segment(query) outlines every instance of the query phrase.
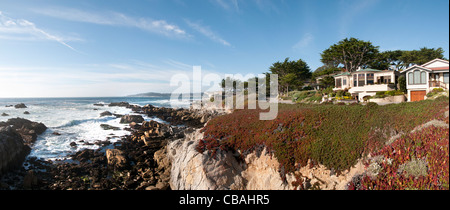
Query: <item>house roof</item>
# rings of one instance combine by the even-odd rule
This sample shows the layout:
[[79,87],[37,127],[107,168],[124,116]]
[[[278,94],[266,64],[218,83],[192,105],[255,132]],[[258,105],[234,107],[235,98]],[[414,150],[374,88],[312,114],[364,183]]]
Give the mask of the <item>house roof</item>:
[[[429,72],[436,71],[449,70],[449,61],[444,60],[440,59],[435,59],[431,61],[424,64],[420,66],[418,65],[414,65],[400,72],[401,73],[403,73],[409,71],[413,69],[417,69],[418,68]],[[430,67],[429,68],[426,66],[429,66],[437,62],[444,64],[442,65],[444,66],[440,66]]]
[[383,70],[372,69],[368,68],[366,69],[362,69],[355,71],[358,72],[380,72]]
[[434,71],[445,70],[449,70],[449,67],[437,67],[433,68],[428,68]]
[[339,74],[334,75],[334,77],[343,76],[347,76],[352,75],[348,72],[344,72]]
[[403,73],[411,70],[414,69],[418,68],[429,72],[431,71],[431,69],[423,67],[424,66],[414,65],[400,72],[401,73]]
[[449,61],[437,58],[424,64],[422,66],[426,67],[427,66],[432,64],[436,62],[447,63],[445,64],[449,65]]

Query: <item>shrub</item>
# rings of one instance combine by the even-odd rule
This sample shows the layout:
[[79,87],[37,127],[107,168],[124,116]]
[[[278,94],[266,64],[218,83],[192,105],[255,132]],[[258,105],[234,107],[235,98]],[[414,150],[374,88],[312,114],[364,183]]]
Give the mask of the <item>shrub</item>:
[[377,94],[375,95],[380,96],[384,96],[386,92],[384,91],[379,91],[375,93]]
[[440,88],[435,88],[425,96],[430,97],[432,97],[436,95],[441,92],[444,92],[444,89]]
[[322,90],[322,93],[327,95],[331,97],[331,95],[329,94],[334,93],[333,91],[333,87],[327,87],[326,89]]
[[387,91],[383,94],[390,96],[395,96],[396,92],[397,91]]
[[398,79],[399,88],[401,92],[405,93],[407,92],[406,85],[407,87],[406,82],[406,77],[403,75],[401,75]]
[[341,97],[345,94],[343,90],[338,90],[336,93],[336,97]]
[[412,160],[408,161],[401,165],[399,167],[397,172],[401,174],[404,172],[407,177],[410,176],[418,177],[427,175],[427,161],[423,159],[413,158]]

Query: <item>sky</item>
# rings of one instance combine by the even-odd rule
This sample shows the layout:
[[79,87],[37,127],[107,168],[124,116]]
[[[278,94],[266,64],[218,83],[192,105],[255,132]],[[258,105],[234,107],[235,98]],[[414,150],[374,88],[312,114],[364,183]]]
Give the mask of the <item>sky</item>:
[[[257,75],[268,71],[271,65],[288,57],[292,60],[301,59],[307,63],[312,71],[323,65],[320,61],[320,53],[342,39],[352,37],[371,42],[382,50],[415,50],[423,47],[434,48],[442,47],[445,51],[444,56],[449,59],[449,0],[135,0],[131,1],[107,0],[0,0],[0,97],[79,97],[122,96],[147,92],[171,92],[178,86],[170,86],[171,77],[182,73],[193,79],[193,66],[201,66],[202,74],[217,74],[221,76],[228,74]],[[217,85],[212,83],[201,90],[213,90]]]

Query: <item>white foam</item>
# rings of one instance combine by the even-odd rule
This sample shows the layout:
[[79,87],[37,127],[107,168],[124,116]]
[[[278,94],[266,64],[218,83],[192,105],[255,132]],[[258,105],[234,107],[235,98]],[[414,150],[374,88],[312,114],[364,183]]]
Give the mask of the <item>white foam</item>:
[[[43,100],[32,103],[25,103],[28,108],[24,109],[18,109],[11,107],[0,106],[0,114],[5,113],[10,116],[0,116],[0,121],[7,121],[8,119],[18,117],[37,122],[41,122],[48,127],[47,131],[40,135],[37,141],[33,144],[30,156],[46,159],[59,159],[66,158],[67,155],[85,149],[97,149],[99,145],[85,145],[85,143],[92,144],[99,140],[102,141],[108,140],[113,143],[119,140],[121,136],[127,135],[131,132],[122,130],[129,125],[120,123],[120,119],[113,116],[105,116],[101,117],[100,114],[105,111],[120,115],[133,114],[132,110],[122,107],[96,106],[92,104],[108,104],[103,101],[97,101],[75,102],[60,100],[49,101]],[[165,106],[170,106],[170,100],[153,100],[150,104]],[[105,130],[99,126],[102,124],[107,124],[112,126],[121,128],[121,130]],[[146,121],[153,120],[162,123],[167,123],[160,119],[142,115]],[[185,105],[189,106],[189,102],[180,102],[180,105]],[[74,147],[70,146],[71,142],[75,142],[78,146]],[[26,110],[31,114],[23,114]],[[54,133],[62,134],[56,136]],[[13,105],[18,103],[10,102]]]

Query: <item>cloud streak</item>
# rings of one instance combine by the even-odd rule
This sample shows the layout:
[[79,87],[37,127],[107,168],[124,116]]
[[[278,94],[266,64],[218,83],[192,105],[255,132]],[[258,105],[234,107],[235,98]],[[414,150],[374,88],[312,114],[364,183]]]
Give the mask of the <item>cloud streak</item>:
[[222,38],[217,34],[210,29],[210,27],[201,25],[202,24],[192,22],[188,20],[185,20],[186,22],[190,27],[198,32],[208,38],[225,46],[229,47],[233,46],[230,43]]
[[239,11],[239,5],[238,0],[216,0],[212,1],[214,2],[221,7],[226,10],[234,10]]
[[0,38],[3,39],[31,40],[37,40],[42,39],[46,40],[55,41],[68,48],[74,51],[79,52],[65,41],[65,38],[60,37],[50,33],[42,29],[37,27],[35,23],[24,19],[14,19],[5,15],[0,10]]
[[341,0],[340,3],[341,7],[340,8],[343,14],[338,24],[339,26],[339,32],[341,36],[342,37],[346,37],[348,34],[351,26],[355,23],[352,22],[357,19],[358,16],[363,15],[367,15],[366,12],[370,11],[373,7],[379,3],[379,0],[357,0],[351,1],[345,0]]
[[306,47],[311,44],[310,43],[314,41],[314,37],[311,33],[307,33],[303,35],[302,39],[293,46],[293,49],[301,49]]
[[[151,91],[156,92],[169,92],[178,87],[170,87],[170,81],[173,75],[180,74],[186,75],[193,80],[192,66],[173,60],[169,59],[160,66],[138,60],[134,60],[124,63],[90,64],[85,64],[78,67],[50,66],[0,66],[0,89],[9,90],[0,92],[0,97],[84,97],[129,95],[138,93]],[[211,73],[221,74],[217,72],[213,72],[202,68],[202,76]]]
[[189,37],[185,30],[183,30],[176,25],[168,23],[166,20],[156,20],[148,18],[139,18],[131,17],[121,13],[115,12],[89,12],[71,8],[66,8],[62,7],[60,8],[56,8],[34,9],[32,11],[39,14],[47,16],[70,21],[90,23],[92,24],[103,25],[137,28],[148,32],[161,34],[166,36],[185,37]]

